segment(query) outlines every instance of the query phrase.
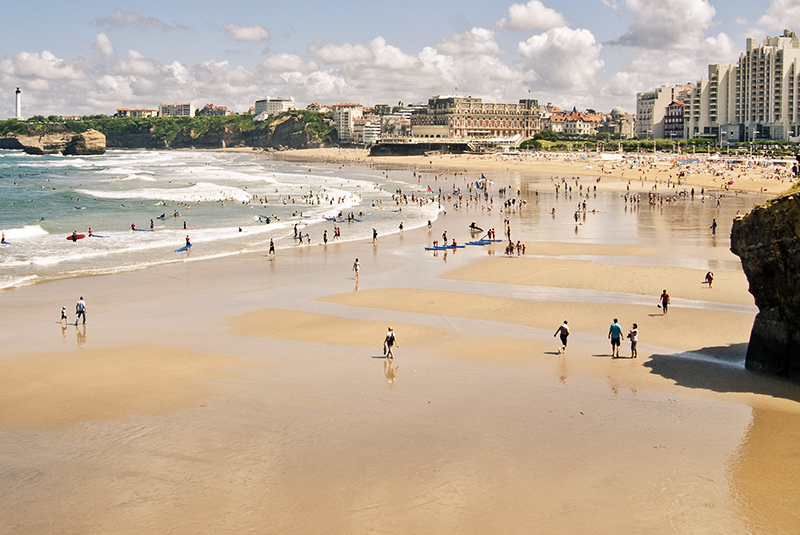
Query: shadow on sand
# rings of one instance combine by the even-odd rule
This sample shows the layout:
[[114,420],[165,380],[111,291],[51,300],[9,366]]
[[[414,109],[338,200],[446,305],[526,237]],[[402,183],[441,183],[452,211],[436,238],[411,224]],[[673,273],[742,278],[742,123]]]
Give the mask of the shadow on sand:
[[674,381],[677,385],[689,388],[703,389],[723,393],[753,393],[800,402],[800,383],[775,376],[747,370],[744,365],[747,343],[726,346],[709,347],[694,351],[672,354],[653,354],[648,362],[643,363],[645,368],[650,368],[652,373]]

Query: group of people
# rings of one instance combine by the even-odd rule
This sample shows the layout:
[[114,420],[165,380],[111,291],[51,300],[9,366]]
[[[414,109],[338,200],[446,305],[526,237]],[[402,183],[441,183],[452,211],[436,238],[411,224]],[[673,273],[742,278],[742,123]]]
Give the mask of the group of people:
[[[75,325],[77,326],[80,320],[82,320],[82,324],[86,324],[86,312],[87,306],[82,295],[76,303],[76,316]],[[68,320],[65,306],[61,306],[61,321],[62,325],[66,325],[68,322]]]
[[[608,338],[611,342],[612,358],[621,358],[619,353],[622,339],[622,328],[615,317],[609,329]],[[566,319],[554,334],[554,337],[560,336],[561,346],[558,351],[560,355],[566,352],[568,337],[570,333],[570,328]],[[626,337],[630,340],[631,346],[631,358],[638,358],[638,352],[637,348],[638,340],[638,325],[633,322]]]

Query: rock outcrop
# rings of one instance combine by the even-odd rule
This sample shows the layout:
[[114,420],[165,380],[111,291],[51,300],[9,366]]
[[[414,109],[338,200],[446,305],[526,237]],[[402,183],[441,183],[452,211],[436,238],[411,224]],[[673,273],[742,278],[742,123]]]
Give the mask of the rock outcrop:
[[731,237],[731,250],[741,258],[743,268],[749,283],[749,291],[754,297],[759,310],[752,329],[746,357],[746,368],[800,378],[800,193],[790,193],[755,208],[748,215],[737,217],[733,225]]
[[75,135],[66,145],[62,151],[65,156],[76,155],[100,155],[105,153],[106,147],[106,136],[100,132],[90,129],[83,133]]

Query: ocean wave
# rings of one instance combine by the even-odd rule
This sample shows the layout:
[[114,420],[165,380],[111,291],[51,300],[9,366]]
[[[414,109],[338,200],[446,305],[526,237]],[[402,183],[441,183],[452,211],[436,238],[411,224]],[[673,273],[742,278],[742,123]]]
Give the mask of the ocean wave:
[[5,229],[4,231],[7,241],[16,240],[22,240],[27,238],[43,236],[50,234],[39,225],[28,225],[20,228]]
[[82,194],[105,199],[133,199],[156,200],[191,203],[198,202],[210,202],[227,201],[246,202],[252,199],[252,195],[241,188],[204,182],[199,182],[188,187],[174,188],[147,188],[124,191],[120,190],[105,191],[81,189],[76,191]]

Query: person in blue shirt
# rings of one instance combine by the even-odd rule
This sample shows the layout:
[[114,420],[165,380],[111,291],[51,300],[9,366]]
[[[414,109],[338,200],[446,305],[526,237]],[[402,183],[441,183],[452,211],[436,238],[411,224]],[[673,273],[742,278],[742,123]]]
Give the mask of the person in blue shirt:
[[612,353],[612,358],[619,358],[619,352],[621,341],[621,337],[622,327],[618,324],[618,320],[619,319],[615,318],[612,323],[609,330],[608,337],[611,341]]

